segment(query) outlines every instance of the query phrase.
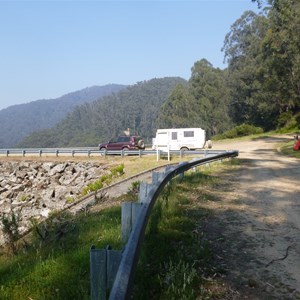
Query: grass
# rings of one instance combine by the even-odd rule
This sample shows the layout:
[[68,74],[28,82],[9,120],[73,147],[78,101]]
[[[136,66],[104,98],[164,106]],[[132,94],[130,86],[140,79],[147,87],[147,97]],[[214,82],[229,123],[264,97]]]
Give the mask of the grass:
[[[73,216],[64,212],[51,215],[44,227],[40,226],[30,240],[23,241],[17,254],[12,256],[2,251],[0,255],[0,299],[25,299],[89,299],[90,284],[89,271],[89,251],[92,244],[103,250],[107,245],[111,245],[113,249],[122,249],[120,224],[121,220],[121,212],[120,207],[113,207],[98,212]],[[197,232],[197,227],[201,221],[209,216],[211,212],[200,208],[199,203],[207,198],[207,193],[203,192],[204,189],[213,187],[219,184],[219,179],[212,174],[227,165],[216,163],[214,168],[210,167],[202,167],[200,173],[188,172],[182,181],[174,180],[172,184],[166,187],[154,208],[147,230],[138,267],[133,295],[133,299],[193,299],[201,294],[202,299],[208,299],[212,296],[206,285],[201,269],[209,260],[212,254],[208,245]],[[218,201],[214,198],[209,199],[213,201]],[[230,160],[235,164],[237,160]]]
[[[66,214],[53,215],[47,222],[48,234],[47,239],[42,240],[35,236],[32,240],[22,247],[17,255],[11,256],[4,253],[0,256],[0,299],[14,299],[18,300],[27,299],[89,299],[89,250],[92,244],[99,248],[105,248],[108,244],[115,248],[121,248],[120,229],[120,207],[115,207],[102,212],[91,214],[87,217],[83,214],[76,217]],[[64,234],[57,234],[62,231],[62,226],[64,226]],[[69,227],[66,230],[66,223]]]
[[298,158],[300,158],[300,151],[294,151],[293,149],[294,141],[291,141],[287,143],[280,147],[281,152],[286,155],[291,156]]
[[[151,219],[148,225],[145,240],[143,244],[141,256],[138,267],[134,292],[133,299],[197,299],[209,299],[220,296],[219,291],[212,294],[207,286],[213,283],[204,280],[203,267],[208,265],[212,255],[209,244],[201,236],[198,229],[200,223],[212,214],[212,212],[201,208],[199,204],[203,201],[203,190],[215,188],[220,182],[218,177],[211,175],[217,170],[224,169],[228,163],[224,164],[217,164],[213,169],[202,167],[200,172],[195,173],[189,172],[184,178],[182,182],[176,180],[169,186],[167,186],[158,200],[151,215]],[[235,165],[238,160],[232,160],[229,164],[231,169],[231,162]],[[212,201],[219,201],[215,196]]]

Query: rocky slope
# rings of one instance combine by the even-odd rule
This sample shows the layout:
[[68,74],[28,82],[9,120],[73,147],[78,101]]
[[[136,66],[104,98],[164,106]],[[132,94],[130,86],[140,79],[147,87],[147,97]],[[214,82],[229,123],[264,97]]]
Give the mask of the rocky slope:
[[[16,214],[20,213],[21,221],[21,232],[27,231],[31,223],[31,220],[40,221],[48,217],[49,213],[63,209],[75,200],[81,197],[83,189],[90,183],[95,181],[104,174],[110,173],[109,166],[95,162],[18,162],[6,161],[8,162],[0,162],[0,217],[4,214],[9,214],[13,212]],[[3,237],[0,229],[0,245],[3,241]]]

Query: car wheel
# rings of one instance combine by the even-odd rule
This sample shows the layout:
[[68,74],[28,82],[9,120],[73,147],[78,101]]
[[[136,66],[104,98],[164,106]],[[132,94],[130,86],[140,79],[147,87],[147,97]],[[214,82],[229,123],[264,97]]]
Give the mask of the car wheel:
[[138,147],[141,149],[145,149],[145,145],[143,140],[139,140],[138,143]]

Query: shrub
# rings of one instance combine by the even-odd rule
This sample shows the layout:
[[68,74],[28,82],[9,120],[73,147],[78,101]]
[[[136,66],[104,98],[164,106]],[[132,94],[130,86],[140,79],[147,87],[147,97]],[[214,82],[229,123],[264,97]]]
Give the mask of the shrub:
[[292,112],[283,112],[285,113],[281,113],[279,117],[277,119],[277,128],[281,128],[287,126],[285,125],[289,125],[288,124],[292,118],[293,117]]
[[111,169],[111,172],[112,176],[120,176],[124,174],[125,173],[124,170],[124,164],[120,164],[122,165],[119,165]]
[[103,188],[104,184],[108,185],[110,184],[113,177],[117,177],[123,175],[124,173],[124,164],[122,164],[115,167],[110,170],[110,174],[106,174],[102,175],[99,179],[92,183],[88,184],[89,185],[85,187],[82,192],[82,195],[85,195],[91,192],[94,192],[102,188]]
[[227,139],[235,138],[239,137],[246,136],[254,134],[259,134],[263,133],[263,129],[259,127],[256,127],[252,125],[248,124],[242,124],[240,125],[235,127],[227,131],[226,131],[222,134],[218,135],[213,138],[214,140]]
[[20,212],[17,212],[17,213],[13,211],[12,210],[10,214],[4,214],[1,216],[2,230],[5,239],[8,244],[9,247],[13,254],[17,253],[17,249],[16,242],[19,240],[20,236],[19,229],[21,217],[20,216]]

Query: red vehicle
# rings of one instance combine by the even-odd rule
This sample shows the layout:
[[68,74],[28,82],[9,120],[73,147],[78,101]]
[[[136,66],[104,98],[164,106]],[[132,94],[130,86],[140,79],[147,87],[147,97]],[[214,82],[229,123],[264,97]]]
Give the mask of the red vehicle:
[[110,150],[132,150],[145,149],[145,145],[143,139],[139,136],[118,136],[120,137],[111,140],[107,143],[99,144],[99,150],[105,150],[103,149]]
[[298,135],[297,135],[293,138],[295,138],[295,142],[293,148],[296,152],[297,151],[300,150],[300,140]]

